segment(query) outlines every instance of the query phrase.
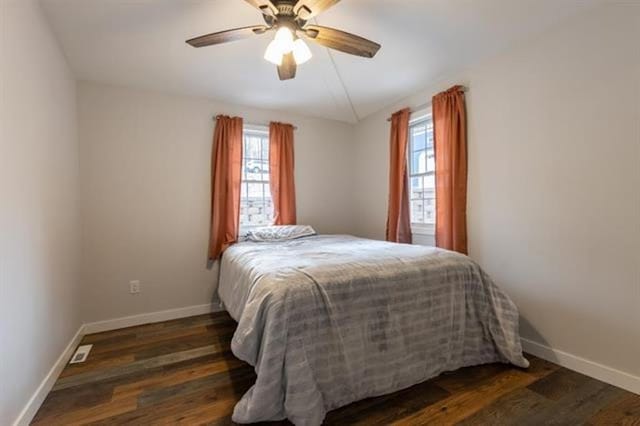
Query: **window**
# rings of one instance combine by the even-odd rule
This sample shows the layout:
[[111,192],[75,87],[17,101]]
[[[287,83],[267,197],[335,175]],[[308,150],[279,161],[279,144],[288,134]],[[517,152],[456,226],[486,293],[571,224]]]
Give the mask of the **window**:
[[409,124],[409,143],[408,156],[410,188],[410,206],[412,230],[418,233],[433,233],[435,221],[435,162],[433,136],[433,124],[430,112],[423,112],[414,115]]
[[269,183],[269,130],[263,127],[246,126],[243,130],[243,156],[240,213],[240,235],[244,234],[255,227],[273,225],[273,206]]

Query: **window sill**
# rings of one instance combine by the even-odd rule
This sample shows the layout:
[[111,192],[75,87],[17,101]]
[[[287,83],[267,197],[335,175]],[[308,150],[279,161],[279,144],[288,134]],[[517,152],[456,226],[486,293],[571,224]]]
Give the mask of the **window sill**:
[[412,224],[411,229],[412,234],[427,236],[434,236],[435,234],[435,225],[431,224]]
[[413,231],[411,231],[413,235],[426,236],[433,237],[435,236],[435,232],[433,231],[411,230]]

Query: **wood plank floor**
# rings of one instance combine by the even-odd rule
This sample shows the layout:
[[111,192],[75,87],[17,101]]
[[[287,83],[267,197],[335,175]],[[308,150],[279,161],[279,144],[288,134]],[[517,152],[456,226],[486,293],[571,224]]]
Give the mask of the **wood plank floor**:
[[[230,350],[230,342],[236,323],[225,313],[211,314],[88,335],[83,338],[82,344],[94,344],[87,362],[66,367],[33,420],[35,425],[101,424],[105,425],[194,424],[228,425],[234,405],[255,380],[253,369],[233,356]],[[526,370],[495,364],[468,368],[445,374],[411,388],[387,395],[358,402],[329,413],[325,423],[331,425],[388,425],[454,424],[475,425],[561,425],[640,424],[640,396],[622,390],[529,355],[532,366]]]

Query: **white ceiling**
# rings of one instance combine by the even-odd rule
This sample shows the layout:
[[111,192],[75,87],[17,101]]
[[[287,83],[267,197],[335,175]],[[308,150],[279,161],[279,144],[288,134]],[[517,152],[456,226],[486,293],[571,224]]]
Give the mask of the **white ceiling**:
[[296,79],[284,82],[278,80],[275,67],[261,57],[272,36],[268,34],[223,45],[194,49],[184,42],[188,38],[216,31],[263,23],[260,13],[242,0],[41,0],[47,14],[78,79],[206,97],[233,103],[294,112],[307,115],[354,122],[428,85],[444,73],[460,69],[540,32],[552,24],[584,10],[600,0],[344,0],[318,17],[318,24],[346,30],[383,44],[375,59],[359,58],[312,45],[313,59],[299,68]]

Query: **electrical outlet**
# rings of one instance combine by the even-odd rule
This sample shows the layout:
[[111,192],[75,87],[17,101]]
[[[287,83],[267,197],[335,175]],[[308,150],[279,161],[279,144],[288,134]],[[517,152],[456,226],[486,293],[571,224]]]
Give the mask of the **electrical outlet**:
[[141,290],[140,285],[140,281],[138,280],[132,280],[134,281],[130,281],[130,293],[132,294],[136,294],[140,293]]

